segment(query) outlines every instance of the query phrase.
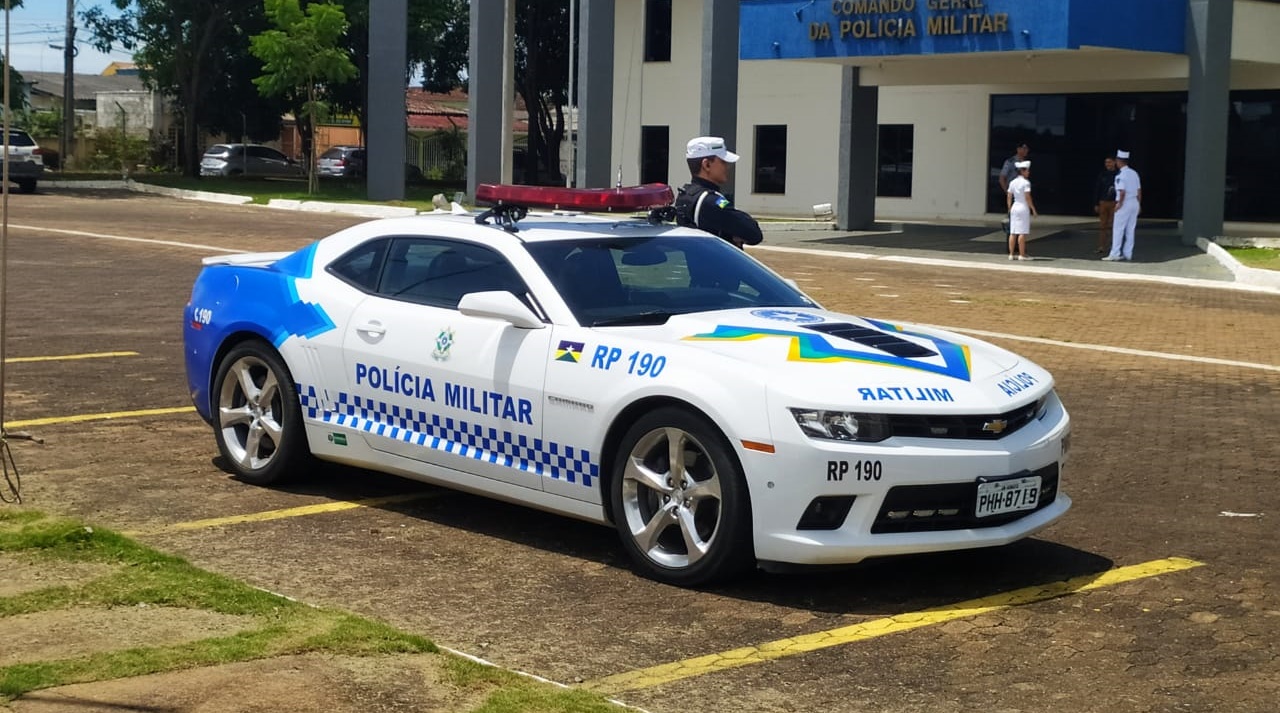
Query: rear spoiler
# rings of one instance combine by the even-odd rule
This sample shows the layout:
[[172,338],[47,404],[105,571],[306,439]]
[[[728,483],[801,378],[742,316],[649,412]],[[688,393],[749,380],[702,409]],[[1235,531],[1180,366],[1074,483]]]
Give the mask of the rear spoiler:
[[265,266],[289,256],[293,252],[261,252],[257,253],[244,253],[206,257],[201,260],[204,266],[220,265]]

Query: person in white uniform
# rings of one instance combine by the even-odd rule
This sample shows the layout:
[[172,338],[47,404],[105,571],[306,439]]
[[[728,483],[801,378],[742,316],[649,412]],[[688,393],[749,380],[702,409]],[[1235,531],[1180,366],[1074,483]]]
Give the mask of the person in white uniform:
[[1132,261],[1135,239],[1136,222],[1139,215],[1142,192],[1141,182],[1139,174],[1129,166],[1129,151],[1119,150],[1116,154],[1116,162],[1119,167],[1115,181],[1116,202],[1110,253],[1101,259],[1107,261]]
[[1006,194],[1006,202],[1010,218],[1010,231],[1008,245],[1009,252],[1008,260],[1030,260],[1026,250],[1026,243],[1031,224],[1031,217],[1038,215],[1032,197],[1029,177],[1031,162],[1026,159],[1015,163],[1018,174],[1009,184]]

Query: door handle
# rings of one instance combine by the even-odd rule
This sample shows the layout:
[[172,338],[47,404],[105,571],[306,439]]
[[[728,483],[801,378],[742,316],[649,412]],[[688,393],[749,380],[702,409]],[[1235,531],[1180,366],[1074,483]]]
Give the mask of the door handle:
[[368,335],[372,337],[380,337],[384,335],[386,330],[381,323],[375,320],[372,320],[356,328],[357,332]]

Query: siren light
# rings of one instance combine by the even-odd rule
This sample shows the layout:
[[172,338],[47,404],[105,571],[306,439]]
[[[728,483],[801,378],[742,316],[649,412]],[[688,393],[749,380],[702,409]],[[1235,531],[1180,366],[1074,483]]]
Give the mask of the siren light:
[[500,205],[510,205],[528,208],[543,208],[588,211],[638,211],[672,204],[674,194],[668,185],[661,183],[652,183],[639,186],[598,189],[555,187],[544,187],[482,183],[476,187],[476,201]]

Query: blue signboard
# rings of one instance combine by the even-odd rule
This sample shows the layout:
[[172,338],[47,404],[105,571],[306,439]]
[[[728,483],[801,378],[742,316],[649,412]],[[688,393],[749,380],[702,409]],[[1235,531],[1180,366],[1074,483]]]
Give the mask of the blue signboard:
[[1155,52],[1184,53],[1187,6],[1183,0],[745,0],[741,3],[740,55],[742,59],[799,59],[951,54],[986,52],[1068,50],[1089,46]]

